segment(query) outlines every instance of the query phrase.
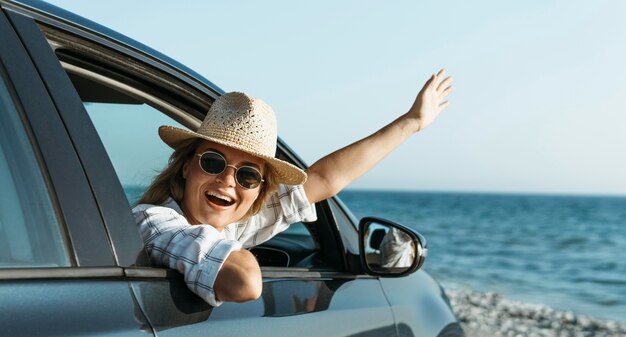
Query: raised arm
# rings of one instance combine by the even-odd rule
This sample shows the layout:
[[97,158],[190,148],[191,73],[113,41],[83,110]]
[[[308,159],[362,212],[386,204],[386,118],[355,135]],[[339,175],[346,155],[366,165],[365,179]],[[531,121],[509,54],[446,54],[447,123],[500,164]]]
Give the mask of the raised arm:
[[353,181],[368,171],[406,140],[415,133],[428,127],[448,105],[446,98],[452,90],[452,77],[445,77],[445,70],[441,69],[438,73],[431,76],[421,89],[409,111],[402,115],[392,122],[373,134],[334,152],[320,159],[307,169],[308,178],[303,187],[310,202],[314,203],[335,195]]

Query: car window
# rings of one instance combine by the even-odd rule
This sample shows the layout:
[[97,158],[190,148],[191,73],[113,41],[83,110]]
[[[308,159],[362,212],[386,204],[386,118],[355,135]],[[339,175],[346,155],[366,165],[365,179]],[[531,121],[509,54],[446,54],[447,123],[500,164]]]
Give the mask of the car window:
[[0,246],[0,268],[47,267],[70,266],[70,260],[44,178],[38,165],[36,157],[4,77],[0,77],[0,187]]
[[94,103],[84,102],[85,107],[103,143],[120,181],[130,204],[134,204],[143,193],[154,177],[158,173],[166,166],[168,158],[172,151],[167,145],[160,140],[156,131],[160,125],[171,125],[182,127],[178,122],[145,103],[139,104],[115,103]]
[[94,72],[69,65],[72,70],[66,70],[79,95],[88,114],[103,144],[126,195],[129,204],[133,205],[143,193],[152,180],[166,165],[172,150],[164,143],[160,139],[157,133],[158,127],[162,125],[171,125],[186,128],[169,115],[149,104],[150,99],[142,96],[152,96],[140,90]]

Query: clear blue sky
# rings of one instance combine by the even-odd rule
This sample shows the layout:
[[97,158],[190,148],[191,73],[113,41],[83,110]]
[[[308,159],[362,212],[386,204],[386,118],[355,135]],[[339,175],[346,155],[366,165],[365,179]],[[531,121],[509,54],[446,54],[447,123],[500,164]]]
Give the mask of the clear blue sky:
[[455,92],[450,96],[451,105],[432,127],[413,137],[373,170],[350,187],[447,191],[471,191],[597,194],[626,194],[626,26],[624,1],[427,1],[326,1],[304,2],[270,1],[81,1],[55,0],[50,2],[86,17],[140,41],[184,63],[227,91],[240,90],[263,99],[276,109],[280,135],[309,163],[340,147],[372,133],[407,110],[425,79],[442,66],[455,77]]

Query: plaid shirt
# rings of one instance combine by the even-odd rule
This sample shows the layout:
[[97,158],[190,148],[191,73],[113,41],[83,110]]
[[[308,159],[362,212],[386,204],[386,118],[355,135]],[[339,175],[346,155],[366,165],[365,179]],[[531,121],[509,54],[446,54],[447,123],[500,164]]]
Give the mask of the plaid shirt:
[[221,232],[209,224],[192,225],[186,220],[180,207],[171,197],[162,205],[140,204],[133,208],[133,213],[147,250],[153,263],[174,269],[182,273],[188,288],[211,305],[218,307],[222,302],[216,299],[213,287],[217,274],[230,252],[254,246],[262,243],[288,228],[290,224],[302,221],[308,222],[316,220],[315,206],[309,203],[302,186],[291,186],[281,185],[278,192],[272,195],[262,210],[244,222],[230,224]]

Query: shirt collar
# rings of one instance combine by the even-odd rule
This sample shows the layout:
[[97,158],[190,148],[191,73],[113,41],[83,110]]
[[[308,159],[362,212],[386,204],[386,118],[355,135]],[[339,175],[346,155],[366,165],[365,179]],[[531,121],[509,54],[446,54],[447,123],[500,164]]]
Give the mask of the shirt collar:
[[184,216],[184,214],[181,208],[175,200],[170,197],[168,197],[163,204],[160,205],[166,207],[173,209],[174,210],[181,215]]

